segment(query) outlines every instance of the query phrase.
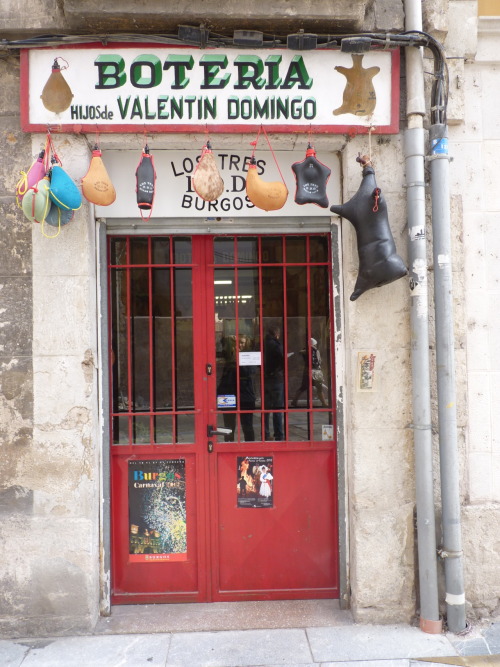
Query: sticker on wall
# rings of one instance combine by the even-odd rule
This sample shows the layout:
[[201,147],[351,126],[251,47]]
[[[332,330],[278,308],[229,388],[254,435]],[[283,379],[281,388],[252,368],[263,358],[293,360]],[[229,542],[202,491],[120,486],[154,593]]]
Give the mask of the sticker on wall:
[[217,395],[217,409],[224,408],[236,408],[236,395]]
[[322,440],[325,441],[333,441],[334,438],[334,434],[333,425],[322,424]]
[[158,562],[187,560],[186,503],[185,459],[166,459],[164,460],[132,460],[128,462],[129,520],[129,561],[134,562]]
[[357,387],[358,391],[367,392],[374,391],[375,385],[375,365],[376,355],[369,352],[358,352],[358,378]]
[[247,456],[245,457],[237,457],[237,507],[242,508],[273,508],[273,457],[269,456]]

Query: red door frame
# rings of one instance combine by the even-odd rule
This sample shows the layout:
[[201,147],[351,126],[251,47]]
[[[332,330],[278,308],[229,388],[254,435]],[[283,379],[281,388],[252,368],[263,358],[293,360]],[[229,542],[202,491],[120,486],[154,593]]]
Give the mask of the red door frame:
[[[128,546],[128,512],[123,510],[128,507],[126,463],[131,459],[186,458],[186,474],[188,522],[188,553],[194,540],[196,553],[196,577],[189,571],[184,583],[193,583],[192,589],[185,585],[174,591],[152,590],[132,593],[127,590],[126,575],[123,582],[117,580],[116,572],[123,568],[119,561],[124,558],[120,548],[113,549],[113,603],[132,603],[250,599],[290,599],[308,597],[302,590],[276,590],[267,595],[247,591],[221,590],[219,564],[222,557],[219,536],[219,510],[218,501],[221,476],[218,463],[226,455],[235,455],[242,452],[241,443],[222,443],[213,438],[215,453],[208,453],[207,424],[217,424],[215,377],[206,374],[206,365],[210,363],[215,370],[215,334],[213,322],[214,287],[213,274],[213,236],[193,237],[193,254],[191,263],[185,266],[192,269],[193,302],[193,322],[201,323],[206,335],[195,335],[193,354],[195,413],[195,441],[192,445],[178,444],[165,446],[153,444],[136,446],[132,444],[132,413],[128,413],[129,425],[129,445],[111,445],[112,471],[112,490],[113,542]],[[135,566],[134,580],[151,578],[151,568],[162,568],[161,564],[148,563],[140,567]],[[153,576],[159,588],[176,578],[174,563],[168,563],[169,570],[162,577]],[[331,451],[332,475],[336,477],[335,446],[320,443],[316,450]],[[127,336],[130,341],[130,272],[127,272]],[[336,597],[338,593],[338,568],[337,564],[337,589],[316,590],[313,597]],[[311,453],[311,443],[294,443],[291,449],[300,457],[301,453]],[[132,352],[129,344],[127,361],[129,393],[131,384]],[[245,453],[262,452],[262,444],[245,444]],[[121,269],[142,266],[130,263],[130,241],[127,240],[127,263],[119,265]],[[329,304],[331,319],[334,315],[330,272]],[[148,242],[148,275],[151,276],[151,236]],[[331,510],[336,522],[337,497],[335,491]],[[150,390],[152,395],[153,390],[152,355],[150,355]],[[333,548],[338,563],[338,538],[336,529]],[[149,279],[149,306],[152,307],[152,287]],[[110,317],[110,360],[113,355]],[[172,281],[174,264],[172,257],[169,266]],[[149,325],[149,343],[152,350],[152,329]],[[172,320],[175,314],[173,299],[171,304]],[[149,415],[152,428],[154,416],[152,411]],[[111,303],[111,279],[109,285],[109,303]],[[175,342],[172,336],[172,359]],[[262,284],[260,280],[260,296],[262,300]],[[307,321],[310,328],[310,314],[309,309]],[[113,267],[109,256],[110,272]],[[334,377],[332,362],[332,386]],[[286,322],[286,300],[284,316]],[[110,391],[114,390],[110,380]]]

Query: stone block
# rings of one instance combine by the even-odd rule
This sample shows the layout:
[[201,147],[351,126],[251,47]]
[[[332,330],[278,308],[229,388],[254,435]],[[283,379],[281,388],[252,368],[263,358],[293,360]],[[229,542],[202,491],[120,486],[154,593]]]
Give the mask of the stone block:
[[0,514],[8,516],[12,514],[32,514],[33,510],[33,490],[17,485],[13,485],[0,490]]
[[[464,261],[465,273],[467,277],[466,282],[466,290],[472,293],[482,291],[486,284],[485,234],[486,233],[489,215],[478,211],[475,213],[469,212],[463,222],[464,226]],[[468,298],[469,304],[472,304],[473,299]]]
[[2,58],[0,58],[0,79],[2,82],[3,93],[2,100],[2,107],[0,111],[0,116],[12,115],[16,116],[19,115],[19,87],[20,65],[19,56],[13,52],[2,53]]
[[32,250],[31,246],[32,224],[23,214],[16,204],[13,196],[0,197],[0,274],[7,277],[31,275],[32,265]]
[[[48,293],[43,290],[43,286],[47,281],[58,280],[64,281],[67,277],[71,281],[78,277],[83,280],[95,274],[95,222],[90,217],[89,206],[85,204],[74,214],[72,221],[62,228],[59,235],[54,240],[43,235],[39,225],[33,226],[32,246],[33,262],[33,272],[36,277],[36,284],[40,283],[41,291],[40,297],[44,300]],[[45,231],[48,235],[56,233],[56,228],[50,228]]]
[[498,36],[500,28],[500,17],[496,16],[483,16],[478,18],[478,46],[475,61],[482,64],[498,64],[499,59],[498,46]]
[[[12,197],[12,202],[15,203],[15,194],[16,186],[21,176],[21,171],[29,168],[32,163],[34,158],[31,154],[31,141],[30,136],[21,131],[19,117],[14,115],[0,116],[0,140],[2,147],[2,161],[0,165],[0,195]],[[19,215],[24,216],[20,210]]]
[[378,32],[398,32],[404,30],[404,10],[403,3],[394,3],[393,0],[377,0],[372,4],[374,16],[374,30]]
[[45,519],[40,517],[10,516],[0,524],[0,539],[5,549],[14,556],[4,566],[1,583],[3,594],[0,601],[0,633],[12,637],[41,636],[88,633],[93,629],[98,613],[98,571],[95,560],[95,545],[97,541],[97,524],[95,520],[59,518],[52,516]]
[[[394,429],[398,430],[407,428],[412,421],[410,359],[410,350],[403,349],[395,350],[378,350],[375,362],[375,390],[371,392],[353,392],[350,399],[351,428],[356,429]],[[355,369],[357,362],[357,352],[354,350],[352,364]],[[356,378],[352,377],[353,387],[356,387]]]
[[81,276],[53,276],[47,277],[39,276],[35,282],[33,313],[33,351],[35,355],[83,355],[83,351],[91,347],[93,330],[91,332],[90,311],[90,278]]
[[37,454],[36,458],[23,457],[17,468],[17,477],[34,489],[33,510],[36,515],[47,516],[85,517],[91,515],[95,508],[95,487],[98,465],[98,453],[95,449],[95,439],[91,437],[92,423],[81,420],[71,428],[51,428],[46,424],[34,430],[33,439]]
[[[483,210],[492,211],[500,211],[500,188],[498,188],[498,175],[500,167],[500,139],[484,142],[484,147],[482,151],[482,166],[483,202]],[[495,250],[499,246],[495,245]]]
[[[492,488],[491,501],[495,503],[500,503],[500,453],[492,453],[492,467],[491,471],[492,475]],[[497,385],[499,384],[497,381]]]
[[493,494],[492,463],[492,457],[490,453],[478,452],[470,452],[468,464],[468,489],[471,502],[476,503],[483,503],[491,501]]
[[414,504],[407,504],[382,512],[378,509],[370,510],[353,510],[351,558],[352,610],[356,622],[375,623],[408,622],[415,614],[414,537]]
[[[390,192],[400,195],[405,183],[405,168],[401,136],[387,136],[372,134],[371,141],[371,152],[372,160],[378,185],[386,194]],[[357,154],[370,155],[370,140],[368,135],[363,135],[349,142],[342,155],[342,161],[345,201],[351,198],[358,189],[362,179],[362,167],[356,160]]]
[[447,118],[449,125],[458,124],[464,122],[465,112],[465,70],[464,60],[460,58],[452,59],[448,58],[447,62],[449,75],[449,93],[447,111]]
[[32,418],[33,410],[33,376],[32,361],[30,357],[23,357],[12,359],[0,359],[0,391],[4,399],[21,420]]
[[449,142],[452,148],[455,142],[468,141],[480,141],[483,135],[483,115],[486,111],[483,102],[483,96],[485,92],[485,88],[482,83],[484,71],[480,71],[473,65],[464,62],[464,75],[462,88],[464,100],[464,122],[458,125],[454,124],[449,126]]
[[203,25],[211,31],[231,35],[233,29],[254,29],[273,33],[285,31],[282,39],[286,41],[286,33],[298,31],[302,27],[306,32],[327,33],[359,30],[363,27],[365,0],[336,0],[333,11],[331,2],[324,0],[277,0],[270,5],[266,0],[256,0],[252,4],[232,2],[226,11],[221,11],[221,4],[216,0],[206,0],[202,3],[194,3],[184,0],[168,6],[161,0],[150,0],[146,5],[137,3],[132,0],[119,0],[113,6],[113,12],[103,12],[101,3],[97,0],[87,0],[84,4],[77,0],[64,0],[64,14],[72,30],[103,31],[107,34],[115,32],[159,31],[176,35],[178,25]]
[[482,131],[483,139],[496,141],[500,140],[500,121],[495,94],[498,89],[498,85],[499,77],[498,68],[489,67],[483,67],[479,74],[481,83],[481,91],[479,95],[476,86],[475,91],[481,103],[481,107],[480,112],[477,112],[473,119],[475,123],[482,121]]
[[[462,196],[464,215],[471,211],[476,212],[484,209],[486,193],[483,165],[485,161],[483,145],[479,142],[454,142],[450,147],[450,155],[452,159],[450,163],[450,191],[452,195],[458,194]],[[488,164],[488,170],[492,169],[491,164]],[[496,171],[493,167],[493,175]]]
[[448,22],[449,0],[435,0],[431,3],[427,2],[422,3],[423,19],[423,30],[429,33],[441,42],[445,39],[448,32]]
[[0,277],[0,297],[2,301],[2,317],[3,325],[0,329],[0,356],[30,356],[32,348],[32,284],[31,277],[6,277]]
[[86,368],[81,367],[85,357],[55,355],[50,356],[34,357],[33,369],[34,375],[34,423],[43,430],[62,429],[80,429],[91,420],[90,410],[93,406],[92,396],[87,395],[87,381],[85,377]]
[[0,29],[0,35],[4,38],[18,39],[22,36],[45,34],[59,34],[67,31],[67,24],[64,17],[63,3],[56,0],[45,0],[41,2],[37,0],[26,0],[21,10],[18,0],[2,0],[2,21]]
[[448,23],[448,32],[444,42],[444,49],[448,57],[455,56],[473,59],[476,53],[477,47],[478,21],[476,0],[449,0]]
[[367,429],[353,430],[350,449],[350,477],[351,481],[349,495],[351,503],[360,511],[377,509],[381,512],[386,512],[396,507],[414,502],[415,495],[414,484],[414,459],[412,433],[409,429],[404,431],[387,429]]
[[[491,420],[491,446],[493,455],[500,455],[500,421],[497,417],[496,403],[494,401],[491,408],[492,415]],[[495,397],[499,395],[500,387],[500,374],[497,372],[491,374],[490,381],[491,394]],[[496,496],[498,496],[498,487],[500,484],[500,475],[495,481]],[[500,332],[496,331],[497,341],[500,337]]]
[[367,350],[398,348],[408,345],[409,329],[409,296],[408,282],[406,278],[402,278],[391,284],[370,290],[362,295],[355,303],[350,302],[349,325],[348,337],[353,348]]
[[472,604],[479,616],[489,617],[498,609],[500,602],[500,581],[498,575],[498,555],[500,551],[500,509],[498,504],[483,504],[481,505],[470,505],[463,508],[462,515],[462,527],[464,558],[464,575],[466,599]]

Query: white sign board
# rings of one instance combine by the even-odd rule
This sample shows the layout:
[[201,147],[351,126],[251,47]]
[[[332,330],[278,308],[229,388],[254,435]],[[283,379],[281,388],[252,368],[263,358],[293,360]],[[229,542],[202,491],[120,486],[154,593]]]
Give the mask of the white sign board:
[[[275,151],[276,162],[270,151],[257,149],[255,155],[259,175],[264,182],[281,181],[278,164],[289,192],[285,205],[279,210],[268,212],[254,206],[246,195],[246,177],[252,150],[244,153],[228,149],[218,150],[213,145],[213,154],[220,174],[224,182],[224,194],[213,202],[203,201],[192,188],[191,178],[202,151],[188,150],[184,151],[154,150],[154,137],[150,147],[157,175],[155,196],[151,218],[201,218],[263,217],[331,216],[329,208],[322,208],[314,204],[297,205],[294,200],[296,188],[295,176],[291,168],[292,164],[305,159],[306,140],[303,151]],[[103,160],[117,193],[116,201],[108,207],[96,206],[96,216],[108,219],[140,217],[136,196],[136,183],[135,172],[142,153],[138,151],[122,150],[103,150]],[[332,171],[326,190],[330,205],[341,202],[340,183],[340,166],[337,154],[317,152],[317,158],[326,164]]]
[[261,366],[261,351],[249,351],[247,352],[239,352],[239,366]]
[[[205,131],[207,127],[213,132],[253,132],[262,124],[277,132],[306,131],[344,133],[357,128],[364,132],[373,126],[377,132],[398,132],[399,78],[399,51],[373,50],[361,55],[343,53],[332,49],[294,52],[284,48],[247,51],[242,49],[203,49],[146,44],[141,46],[119,43],[106,46],[85,45],[77,48],[38,48],[23,51],[21,64],[22,126],[26,131],[43,131],[50,125],[63,131],[90,132],[136,132],[146,128],[148,132]],[[55,77],[70,90],[64,101],[44,88],[55,67]]]

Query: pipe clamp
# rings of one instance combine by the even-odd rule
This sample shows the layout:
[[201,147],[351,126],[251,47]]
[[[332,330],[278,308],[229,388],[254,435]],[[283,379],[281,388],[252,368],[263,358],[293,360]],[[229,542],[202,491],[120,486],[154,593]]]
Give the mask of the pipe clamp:
[[463,555],[463,551],[452,551],[443,549],[439,549],[437,553],[439,557],[444,559],[447,558],[461,558]]

